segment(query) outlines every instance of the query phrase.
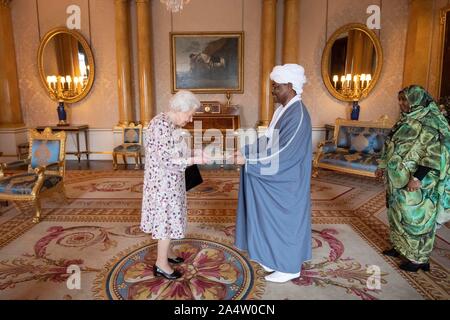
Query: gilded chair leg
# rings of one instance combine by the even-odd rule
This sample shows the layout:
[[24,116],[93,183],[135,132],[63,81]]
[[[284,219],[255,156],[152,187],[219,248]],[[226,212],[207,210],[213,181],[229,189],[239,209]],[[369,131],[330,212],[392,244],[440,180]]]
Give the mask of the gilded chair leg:
[[123,157],[123,161],[126,167],[128,165],[127,160],[127,159],[126,155],[121,156]]
[[36,211],[35,215],[32,221],[34,223],[39,223],[41,215],[41,205],[39,197],[34,200],[34,203]]
[[69,205],[70,204],[69,199],[67,196],[66,189],[65,190],[65,186],[63,183],[60,188],[61,188],[61,195],[63,199],[65,205]]
[[117,170],[117,154],[115,153],[113,153],[113,170]]
[[135,157],[135,170],[138,170],[140,168],[139,164],[139,160],[137,159],[139,159],[137,155],[135,155],[134,159]]
[[319,171],[317,167],[314,167],[313,169],[312,176],[313,178],[317,178],[319,175]]

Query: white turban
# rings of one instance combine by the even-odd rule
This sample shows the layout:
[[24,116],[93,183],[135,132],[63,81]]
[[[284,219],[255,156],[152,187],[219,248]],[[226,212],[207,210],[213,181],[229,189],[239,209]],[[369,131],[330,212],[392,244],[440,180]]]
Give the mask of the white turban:
[[279,84],[284,84],[291,83],[297,95],[300,97],[303,91],[303,86],[307,81],[305,74],[305,71],[303,67],[297,64],[286,64],[281,66],[275,66],[272,71],[270,75],[270,79]]

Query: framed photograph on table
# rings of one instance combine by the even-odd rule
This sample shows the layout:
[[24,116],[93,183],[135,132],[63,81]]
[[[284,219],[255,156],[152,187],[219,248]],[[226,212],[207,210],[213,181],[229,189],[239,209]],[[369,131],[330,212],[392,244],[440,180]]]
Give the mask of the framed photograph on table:
[[243,32],[202,32],[200,33],[171,33],[171,58],[172,92],[176,92],[181,89],[186,89],[198,93],[243,93],[243,45],[244,37]]

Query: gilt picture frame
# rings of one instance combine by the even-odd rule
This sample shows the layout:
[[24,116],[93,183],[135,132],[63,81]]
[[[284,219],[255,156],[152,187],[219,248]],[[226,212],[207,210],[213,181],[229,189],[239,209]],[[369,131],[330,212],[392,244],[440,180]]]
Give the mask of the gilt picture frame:
[[186,89],[196,93],[243,93],[243,76],[244,32],[220,32],[178,33],[170,32],[171,42],[171,74],[172,92],[174,93],[182,89]]

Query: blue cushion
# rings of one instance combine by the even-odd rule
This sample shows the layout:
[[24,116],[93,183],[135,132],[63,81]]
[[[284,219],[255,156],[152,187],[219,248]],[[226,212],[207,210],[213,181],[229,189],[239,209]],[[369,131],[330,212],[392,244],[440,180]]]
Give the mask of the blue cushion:
[[371,139],[375,139],[375,141],[370,141],[370,143],[373,148],[374,152],[379,152],[382,150],[386,136],[390,133],[391,129],[387,128],[372,128],[344,126],[340,126],[336,144],[338,148],[350,148],[351,146],[352,136],[356,134],[367,133],[376,135]]
[[134,144],[130,145],[121,145],[115,148],[114,147],[114,152],[137,152],[141,151],[142,147],[141,145],[137,144]]
[[337,140],[337,147],[342,148],[349,148],[350,144],[349,132],[348,131],[349,127],[341,126],[340,126],[338,135]]
[[369,132],[377,134],[376,135],[376,142],[374,145],[374,150],[375,152],[379,152],[382,151],[386,138],[390,133],[391,129],[385,128],[371,128],[370,127]]
[[363,133],[355,134],[351,134],[351,144],[349,149],[350,153],[360,152],[368,154],[372,154],[375,153],[375,146],[378,144],[377,135],[376,133],[361,132]]
[[326,154],[321,158],[319,162],[322,163],[333,165],[340,167],[350,168],[351,169],[362,170],[371,172],[375,172],[378,166],[378,162],[380,158],[380,154],[378,153],[371,154],[359,153],[355,153],[351,154],[348,150],[344,149],[338,149],[337,152],[333,153]]
[[322,152],[324,153],[328,153],[335,152],[337,149],[336,145],[333,143],[326,143],[322,148]]
[[32,149],[32,155],[31,164],[32,168],[36,168],[40,166],[45,166],[51,163],[57,162],[59,161],[60,145],[60,140],[33,140]]
[[125,128],[124,131],[124,143],[131,143],[135,144],[140,142],[140,129],[134,128]]
[[[0,180],[0,193],[12,194],[21,195],[30,195],[35,184],[38,178],[38,175],[31,173],[25,173],[27,174],[22,174],[8,177],[4,179]],[[62,177],[53,175],[46,175],[41,191],[52,188],[57,185],[62,179]]]

